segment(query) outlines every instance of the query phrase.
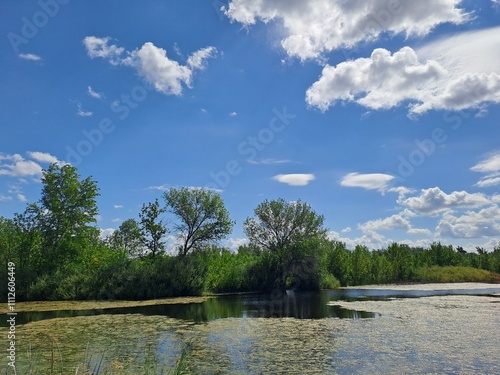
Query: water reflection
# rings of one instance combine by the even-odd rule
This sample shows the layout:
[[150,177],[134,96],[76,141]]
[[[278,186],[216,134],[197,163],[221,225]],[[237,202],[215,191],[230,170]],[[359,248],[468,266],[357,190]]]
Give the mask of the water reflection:
[[[500,288],[478,289],[461,289],[421,290],[417,288],[408,290],[374,289],[344,289],[314,292],[305,292],[238,295],[222,296],[210,298],[201,303],[164,304],[156,305],[84,310],[70,310],[35,312],[18,312],[15,323],[22,324],[42,320],[56,318],[63,318],[109,314],[140,314],[146,316],[164,316],[198,323],[227,318],[284,318],[309,319],[337,318],[348,319],[375,318],[380,315],[376,313],[352,310],[338,306],[328,306],[329,302],[339,300],[349,301],[362,300],[384,300],[396,298],[414,298],[430,296],[459,295],[489,295],[500,292]],[[7,327],[7,316],[3,313],[0,317],[0,327]]]
[[[106,314],[141,314],[147,316],[157,315],[196,322],[197,323],[226,318],[283,318],[287,317],[299,319],[346,318],[352,319],[367,318],[374,318],[378,314],[352,310],[336,306],[328,306],[327,304],[331,299],[331,294],[328,290],[320,292],[305,292],[288,294],[284,293],[279,293],[252,295],[242,295],[224,296],[211,298],[201,303],[175,304],[170,304],[85,310],[70,310],[35,312],[18,312],[16,319],[17,324],[23,324],[36,321],[55,318],[65,318]],[[0,325],[5,326],[6,319],[0,318]]]

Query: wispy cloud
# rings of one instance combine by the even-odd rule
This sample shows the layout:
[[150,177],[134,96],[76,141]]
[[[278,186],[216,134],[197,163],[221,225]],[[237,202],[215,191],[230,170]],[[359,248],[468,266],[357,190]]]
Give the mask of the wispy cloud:
[[105,94],[94,91],[92,87],[90,86],[88,86],[88,94],[92,97],[98,99],[104,99],[104,95]]
[[287,159],[279,159],[270,158],[266,159],[250,159],[249,158],[248,163],[253,164],[275,165],[285,164],[287,163],[291,163],[291,161]]
[[116,209],[120,209],[124,208],[124,206],[119,204],[115,204],[113,207]]
[[[156,185],[148,187],[147,190],[167,191],[171,189],[179,189],[182,187],[178,185],[168,184],[169,183],[161,185]],[[209,190],[217,193],[221,193],[225,191],[224,190],[210,187],[196,186],[181,186],[188,189],[193,190]]]
[[476,186],[483,187],[488,187],[493,186],[500,185],[500,151],[496,151],[486,157],[481,161],[471,168],[471,170],[476,172],[485,173],[486,175],[479,180],[476,184]]
[[43,59],[39,56],[34,54],[19,54],[18,56],[22,59],[26,60],[35,61],[40,61]]
[[77,103],[77,115],[83,117],[88,117],[93,115],[93,112],[89,111],[84,111],[82,108],[82,107],[81,103]]

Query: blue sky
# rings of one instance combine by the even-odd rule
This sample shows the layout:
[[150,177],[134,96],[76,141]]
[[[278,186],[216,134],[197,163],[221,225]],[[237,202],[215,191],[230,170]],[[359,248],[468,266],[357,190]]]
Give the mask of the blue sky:
[[56,161],[76,165],[82,177],[93,176],[100,188],[98,226],[108,233],[129,218],[137,218],[141,205],[160,197],[165,189],[182,186],[211,188],[220,192],[236,224],[227,246],[234,246],[245,242],[242,222],[263,199],[304,200],[325,217],[331,238],[379,249],[395,241],[423,247],[435,240],[471,249],[484,245],[489,251],[500,239],[500,3],[496,1],[427,0],[353,1],[314,0],[302,3],[282,0],[256,1],[91,1],[49,0],[26,2],[7,0],[0,3],[0,62],[3,71],[0,89],[0,215],[10,217],[39,198],[41,169]]

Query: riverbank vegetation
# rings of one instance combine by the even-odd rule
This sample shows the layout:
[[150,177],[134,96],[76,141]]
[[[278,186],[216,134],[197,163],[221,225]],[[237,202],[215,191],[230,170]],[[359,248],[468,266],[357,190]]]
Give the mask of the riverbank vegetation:
[[[262,202],[243,225],[250,243],[239,248],[236,252],[217,246],[218,242],[230,234],[234,225],[219,194],[212,191],[197,189],[171,189],[159,200],[143,205],[137,219],[126,220],[110,237],[102,238],[96,224],[98,187],[90,177],[81,180],[75,167],[53,164],[43,172],[41,200],[27,205],[26,210],[10,219],[0,217],[0,252],[2,269],[6,270],[8,262],[15,263],[16,301],[30,300],[147,299],[231,292],[265,292],[279,289],[312,290],[342,286],[403,282],[428,282],[471,281],[500,282],[500,245],[489,251],[477,247],[477,253],[468,253],[461,248],[434,243],[427,248],[413,248],[403,244],[394,243],[385,249],[372,250],[361,245],[349,250],[344,243],[329,239],[323,216],[319,215],[307,204],[301,201],[287,202],[281,199]],[[180,239],[175,249],[167,249],[166,235],[173,235]],[[2,282],[1,299],[7,297],[7,284]]]

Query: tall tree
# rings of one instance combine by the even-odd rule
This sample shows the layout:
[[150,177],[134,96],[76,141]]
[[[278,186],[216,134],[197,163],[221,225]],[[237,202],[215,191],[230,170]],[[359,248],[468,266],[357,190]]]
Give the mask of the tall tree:
[[[25,214],[28,225],[38,225],[44,240],[44,249],[48,266],[55,268],[58,264],[62,264],[69,259],[74,259],[87,245],[98,237],[99,232],[95,225],[98,212],[96,198],[99,194],[97,184],[89,177],[81,180],[75,166],[67,165],[61,166],[55,163],[50,165],[48,169],[43,171],[42,182],[43,186],[39,205],[35,204],[29,206]],[[35,214],[37,220],[32,220]]]
[[146,246],[154,257],[155,256],[160,253],[164,252],[165,248],[165,244],[163,238],[168,231],[163,221],[160,217],[165,211],[160,205],[157,198],[154,202],[143,206],[140,213],[140,221],[141,233],[144,238]]
[[324,238],[327,230],[323,228],[324,217],[318,214],[307,204],[300,201],[287,202],[282,199],[270,201],[265,201],[257,206],[255,213],[256,218],[247,218],[244,224],[244,229],[251,243],[259,246],[270,251],[281,249],[286,246],[298,243],[311,238]]
[[40,222],[46,239],[50,246],[57,247],[62,240],[74,237],[84,236],[96,233],[95,223],[98,212],[96,198],[99,194],[96,182],[89,177],[85,179],[81,180],[76,168],[70,165],[61,166],[55,163],[50,165],[48,169],[43,171],[42,181],[43,185],[42,194],[40,202]]
[[318,266],[321,255],[319,249],[326,236],[326,231],[323,227],[324,217],[315,213],[309,205],[300,201],[287,202],[282,199],[270,201],[265,201],[257,206],[255,213],[256,218],[247,218],[244,224],[244,229],[251,243],[261,247],[268,252],[275,265],[271,272],[275,272],[274,286],[280,289],[294,289],[307,288],[317,284]]
[[143,254],[145,249],[144,246],[145,240],[141,232],[141,228],[138,222],[134,219],[129,219],[124,221],[114,233],[111,237],[110,242],[113,248],[120,248],[124,250],[129,257],[134,258],[141,257]]
[[182,239],[182,245],[180,251],[181,255],[185,255],[192,249],[198,249],[212,242],[218,241],[231,233],[234,222],[230,220],[229,214],[225,207],[220,195],[209,190],[181,188],[182,189],[171,189],[164,194],[167,210],[176,216],[178,221],[175,225],[175,229]]

